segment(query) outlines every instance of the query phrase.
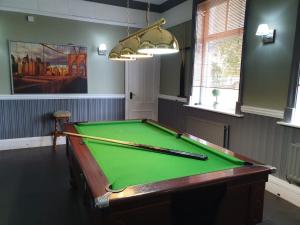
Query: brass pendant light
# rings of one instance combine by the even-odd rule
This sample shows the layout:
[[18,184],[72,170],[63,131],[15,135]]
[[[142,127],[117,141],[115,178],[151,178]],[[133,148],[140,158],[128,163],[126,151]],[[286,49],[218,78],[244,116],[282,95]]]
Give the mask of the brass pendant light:
[[[138,36],[133,36],[128,34],[130,33],[129,31],[130,27],[129,26],[129,0],[127,0],[127,16],[128,22],[127,20],[128,26],[127,28],[128,36],[132,37],[127,39],[123,41],[120,41],[124,47],[121,49],[120,53],[121,57],[140,58],[150,58],[154,56],[150,54],[148,54],[138,53],[138,49],[140,44],[140,40]],[[147,23],[148,25],[149,10],[150,4],[148,1],[148,7],[146,16],[147,18]]]
[[[138,49],[137,52],[143,54],[171,54],[179,52],[179,46],[177,41],[174,35],[173,35],[168,31],[164,29],[162,29],[159,24],[159,26],[155,27],[153,27],[153,29],[148,29],[141,37],[140,44]],[[147,21],[148,27],[150,28],[149,25],[150,4],[149,0],[148,0]],[[162,24],[166,23],[165,19],[162,19]]]
[[117,45],[117,46],[112,49],[109,54],[109,59],[115,61],[132,61],[136,60],[135,58],[131,57],[127,57],[121,56],[120,51],[121,53],[121,49],[123,49],[123,45],[120,43],[118,44]]
[[154,56],[152,54],[148,54],[138,53],[138,49],[140,45],[140,39],[136,36],[133,37],[123,42],[123,47],[120,53],[121,55],[121,57],[125,57],[142,58],[150,58]]
[[[109,60],[127,61],[131,61],[140,58],[149,58],[155,55],[167,54],[171,54],[179,52],[179,46],[178,42],[173,34],[166,30],[161,28],[161,25],[165,24],[166,20],[163,18],[149,26],[129,35],[129,1],[127,1],[128,15],[128,36],[120,41],[116,47],[112,49],[109,55]],[[148,0],[147,19],[147,25],[149,20],[150,7],[150,3]]]
[[[173,35],[168,31],[164,29],[161,28],[160,25],[155,27],[154,26],[152,30],[149,26],[150,5],[150,1],[148,0],[148,5],[147,14],[146,18],[148,26],[148,30],[145,31],[143,35],[141,35],[140,44],[137,50],[138,53],[143,54],[159,54],[157,55],[164,54],[170,54],[179,52],[179,46],[177,41],[174,35]],[[161,24],[165,24],[166,23],[165,19],[163,19]]]
[[[109,59],[115,61],[132,61],[136,60],[136,58],[132,56],[127,54],[123,55],[121,55],[121,52],[124,48],[124,43],[120,42],[110,51],[109,55]],[[127,0],[127,25],[128,23],[127,29],[128,37],[129,35],[129,0]],[[125,53],[127,53],[126,51]]]
[[164,54],[171,54],[178,53],[179,51],[179,45],[174,35],[173,35],[168,31],[159,27],[154,28],[156,29],[152,29],[146,32],[141,38],[140,43],[141,41],[138,51],[139,53],[148,54],[155,54],[159,55]]

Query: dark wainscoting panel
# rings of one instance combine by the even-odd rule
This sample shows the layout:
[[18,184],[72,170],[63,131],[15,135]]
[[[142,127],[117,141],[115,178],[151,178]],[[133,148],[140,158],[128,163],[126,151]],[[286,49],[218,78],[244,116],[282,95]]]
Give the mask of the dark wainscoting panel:
[[50,135],[54,128],[54,123],[52,119],[52,112],[59,110],[69,110],[72,114],[71,121],[81,121],[112,120],[124,119],[125,115],[125,98],[91,98],[89,99],[43,99],[35,100],[37,99],[11,100],[0,100],[0,109],[1,113],[0,120],[0,139],[8,139],[28,137],[46,136]]
[[[229,145],[229,149],[233,151],[250,157],[259,161],[276,167],[277,171],[276,176],[285,179],[286,175],[287,159],[288,151],[292,143],[300,143],[300,129],[283,126],[276,124],[279,119],[256,115],[250,114],[244,114],[244,118],[239,118],[222,114],[199,109],[195,109],[183,106],[183,103],[163,99],[159,99],[159,113],[158,118],[160,122],[186,132],[185,123],[186,118],[192,116],[203,120],[207,120],[227,124],[230,126]],[[194,129],[202,129],[200,127]]]
[[173,101],[169,100],[159,99],[158,104],[158,121],[169,126],[173,128],[175,128],[181,131],[185,131],[184,110],[183,103],[178,101]]

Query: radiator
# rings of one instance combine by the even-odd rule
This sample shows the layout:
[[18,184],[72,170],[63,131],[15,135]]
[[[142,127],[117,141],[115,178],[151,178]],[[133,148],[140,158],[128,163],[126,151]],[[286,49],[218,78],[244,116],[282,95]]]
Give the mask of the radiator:
[[187,117],[186,122],[186,129],[187,133],[189,133],[195,136],[220,146],[227,148],[229,147],[229,125],[224,124],[211,121],[207,120],[200,119],[193,117]]
[[287,162],[287,173],[286,178],[288,182],[296,184],[300,186],[300,143],[295,143],[297,144],[291,144],[288,151]]

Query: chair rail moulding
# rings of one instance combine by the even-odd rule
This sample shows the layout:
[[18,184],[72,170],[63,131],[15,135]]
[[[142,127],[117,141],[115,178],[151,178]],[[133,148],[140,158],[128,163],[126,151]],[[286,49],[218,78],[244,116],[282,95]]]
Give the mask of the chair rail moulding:
[[62,94],[58,95],[44,94],[38,94],[36,95],[0,95],[0,100],[31,100],[50,99],[121,99],[125,98],[125,94]]

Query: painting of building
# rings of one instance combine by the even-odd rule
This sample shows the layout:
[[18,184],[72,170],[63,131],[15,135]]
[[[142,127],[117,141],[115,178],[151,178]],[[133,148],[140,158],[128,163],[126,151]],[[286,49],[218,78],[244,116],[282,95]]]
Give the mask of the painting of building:
[[12,92],[16,94],[48,94],[79,93],[87,93],[87,48],[85,47],[72,45],[58,45],[39,43],[35,43],[17,42],[11,41],[10,44],[11,71],[12,81]]

